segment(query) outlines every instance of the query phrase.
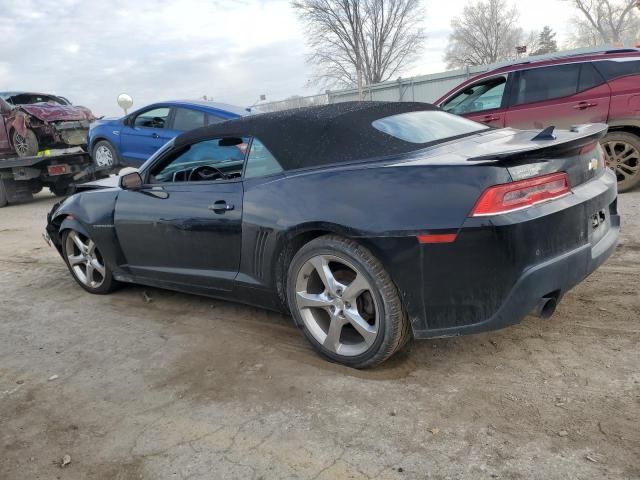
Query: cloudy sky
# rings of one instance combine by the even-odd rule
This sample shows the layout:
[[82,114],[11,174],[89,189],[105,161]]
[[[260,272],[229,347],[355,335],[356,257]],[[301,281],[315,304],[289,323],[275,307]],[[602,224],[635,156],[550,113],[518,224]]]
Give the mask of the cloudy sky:
[[[117,115],[121,112],[114,99],[123,91],[133,96],[136,108],[158,100],[202,97],[206,95],[220,101],[246,106],[255,103],[261,94],[266,94],[268,100],[279,100],[295,94],[315,94],[319,88],[308,85],[309,68],[305,63],[306,52],[304,31],[286,0],[105,0],[98,1],[66,0],[0,0],[0,90],[30,90],[56,93],[91,108],[99,115]],[[462,11],[465,0],[422,0],[426,11],[425,29],[428,35],[422,58],[404,76],[444,71],[442,57],[450,30],[450,20]],[[573,13],[567,0],[512,1],[520,8],[522,26],[525,30],[540,29],[547,24],[557,31],[560,45],[566,36],[567,22]]]

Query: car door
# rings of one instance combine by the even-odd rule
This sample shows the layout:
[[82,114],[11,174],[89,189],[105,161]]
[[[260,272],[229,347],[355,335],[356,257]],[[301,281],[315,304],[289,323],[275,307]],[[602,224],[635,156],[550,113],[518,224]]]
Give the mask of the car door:
[[450,96],[440,105],[442,109],[450,113],[464,116],[468,118],[488,125],[494,127],[503,127],[505,120],[505,94],[508,81],[508,75],[499,75],[492,77],[483,79],[471,85],[465,86]]
[[[241,174],[245,159],[246,139],[213,139],[168,151],[143,174],[145,185],[137,190],[124,190],[119,194],[115,210],[115,228],[127,263],[132,273],[141,279],[148,279],[171,286],[197,287],[210,290],[229,291],[239,270],[241,246],[243,189]],[[208,179],[200,175],[206,171]]]
[[573,125],[589,123],[606,123],[608,116],[610,100],[610,89],[603,78],[590,62],[567,64],[533,68],[517,72],[514,79],[512,103],[506,114],[506,126],[522,129],[538,129],[553,126],[560,128],[569,128]]
[[120,138],[121,154],[126,162],[135,166],[139,166],[169,140],[175,136],[168,127],[171,110],[170,106],[154,106],[152,108],[138,112],[133,116],[128,118],[120,133]]

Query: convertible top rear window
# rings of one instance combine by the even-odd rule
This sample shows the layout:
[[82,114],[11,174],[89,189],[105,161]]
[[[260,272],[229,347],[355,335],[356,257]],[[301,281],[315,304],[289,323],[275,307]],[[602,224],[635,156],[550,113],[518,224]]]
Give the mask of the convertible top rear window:
[[372,122],[372,126],[378,130],[401,140],[412,143],[428,143],[485,130],[489,127],[462,117],[439,111],[415,111],[382,118]]

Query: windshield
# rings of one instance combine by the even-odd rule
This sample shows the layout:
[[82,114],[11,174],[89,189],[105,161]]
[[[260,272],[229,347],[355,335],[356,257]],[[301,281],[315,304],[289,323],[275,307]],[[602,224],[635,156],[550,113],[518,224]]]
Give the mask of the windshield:
[[378,130],[401,140],[412,143],[427,143],[467,134],[483,131],[490,128],[484,125],[455,115],[440,111],[417,111],[385,117],[372,122],[372,126]]
[[15,105],[20,105],[41,104],[46,103],[60,105],[71,105],[66,99],[52,95],[31,93],[13,93],[9,92],[0,94],[0,97],[9,103]]

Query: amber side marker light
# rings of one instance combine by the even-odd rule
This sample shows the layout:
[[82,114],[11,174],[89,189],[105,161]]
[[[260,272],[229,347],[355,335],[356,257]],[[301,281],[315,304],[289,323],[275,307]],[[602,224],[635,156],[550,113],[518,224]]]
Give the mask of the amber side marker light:
[[448,233],[444,234],[421,234],[417,235],[417,240],[418,238],[419,243],[423,244],[446,243],[451,243],[455,241],[457,234],[455,233]]
[[571,193],[569,179],[565,171],[508,183],[492,186],[485,190],[471,212],[470,217],[498,215],[525,209],[541,203],[562,197]]

